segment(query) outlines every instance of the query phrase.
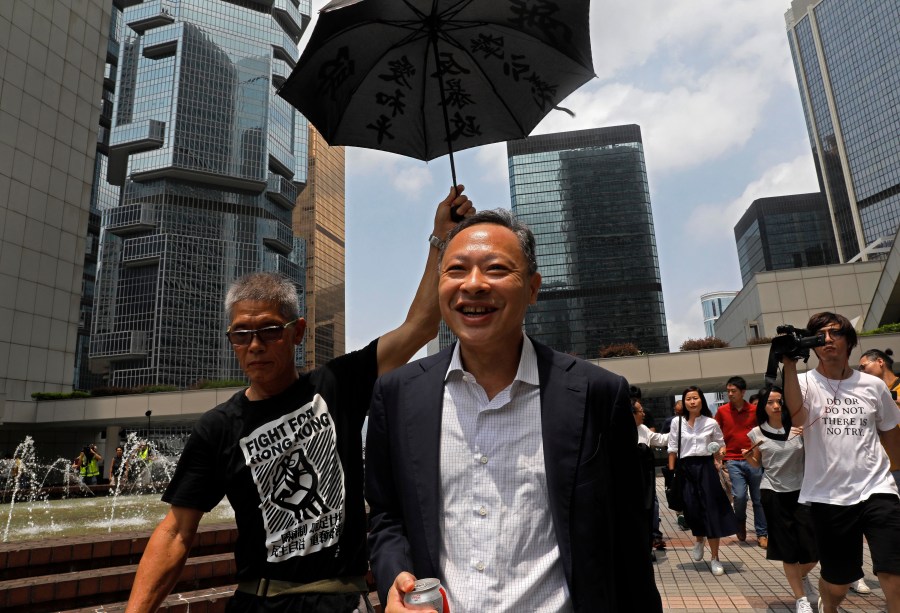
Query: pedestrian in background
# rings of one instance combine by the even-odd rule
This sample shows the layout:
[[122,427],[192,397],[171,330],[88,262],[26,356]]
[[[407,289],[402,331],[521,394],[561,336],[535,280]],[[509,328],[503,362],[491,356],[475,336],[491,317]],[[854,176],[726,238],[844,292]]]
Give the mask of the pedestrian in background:
[[85,446],[73,464],[73,468],[77,467],[80,476],[83,483],[87,485],[96,485],[101,472],[99,466],[103,459],[101,455],[97,451],[96,445],[92,443]]
[[[898,394],[900,390],[900,378],[893,371],[894,361],[892,357],[893,353],[891,349],[882,350],[872,349],[861,355],[858,370],[881,378],[889,388],[892,397],[899,407]],[[900,488],[900,465],[892,463],[890,472]],[[859,585],[855,583],[852,587],[857,592]],[[866,585],[865,591],[859,593],[869,593],[870,591]]]
[[[719,559],[719,548],[720,538],[736,534],[736,522],[734,513],[720,484],[709,443],[724,445],[722,432],[717,422],[713,419],[702,390],[696,386],[689,386],[682,395],[686,415],[673,422],[668,441],[669,468],[677,472],[683,486],[684,513],[685,519],[696,540],[692,553],[693,560],[700,562],[704,556],[704,542],[708,539],[711,555],[710,570],[718,577],[726,572]],[[680,435],[680,456],[679,451],[679,431]]]
[[813,613],[809,599],[818,597],[808,579],[808,574],[818,563],[818,555],[809,507],[798,502],[804,471],[803,427],[793,427],[789,410],[783,401],[783,390],[776,386],[761,394],[757,408],[757,426],[747,434],[753,446],[741,450],[743,456],[751,466],[765,468],[761,489],[761,501],[767,517],[771,537],[766,555],[767,560],[782,561],[785,575],[796,600],[796,613]]
[[[644,423],[645,411],[640,401],[632,398],[632,410],[638,432],[638,443],[642,459],[645,464],[645,505],[650,510],[651,524],[651,548],[658,550],[664,550],[666,546],[660,527],[659,502],[656,494],[655,479],[655,463],[652,448],[666,448],[668,443],[667,435],[651,431]],[[655,560],[655,555],[651,554],[651,559]]]
[[124,467],[122,466],[124,458],[123,459],[124,448],[121,446],[116,446],[116,454],[111,465],[109,473],[109,481],[111,486],[116,486],[124,471]]
[[760,498],[760,486],[763,475],[763,470],[750,465],[741,454],[741,450],[751,447],[747,434],[756,426],[756,407],[743,399],[748,385],[742,377],[736,376],[728,380],[725,389],[730,401],[719,408],[714,418],[722,430],[725,442],[724,465],[731,483],[734,512],[737,522],[737,538],[741,541],[746,541],[746,513],[748,498],[752,501],[754,514],[754,527],[759,547],[766,549],[768,542],[768,532],[765,515]]

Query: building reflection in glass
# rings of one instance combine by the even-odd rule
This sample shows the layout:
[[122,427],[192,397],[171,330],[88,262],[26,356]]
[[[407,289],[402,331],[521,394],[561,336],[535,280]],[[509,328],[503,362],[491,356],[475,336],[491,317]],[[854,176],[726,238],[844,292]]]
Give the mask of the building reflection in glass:
[[884,247],[889,246],[900,225],[900,148],[896,137],[900,128],[900,106],[896,101],[896,93],[900,87],[900,36],[900,4],[894,0],[873,0],[869,2],[844,2],[840,0],[794,1],[785,15],[789,42],[821,190],[826,194],[833,219],[840,261],[848,262],[863,251],[863,260],[871,256],[864,252],[865,248],[881,241]]
[[508,143],[508,158],[513,212],[535,232],[539,268],[543,281],[537,302],[526,315],[525,330],[533,338],[558,350],[589,359],[598,357],[603,346],[632,342],[645,353],[668,352],[668,340],[650,198],[639,125],[628,125],[530,137]]

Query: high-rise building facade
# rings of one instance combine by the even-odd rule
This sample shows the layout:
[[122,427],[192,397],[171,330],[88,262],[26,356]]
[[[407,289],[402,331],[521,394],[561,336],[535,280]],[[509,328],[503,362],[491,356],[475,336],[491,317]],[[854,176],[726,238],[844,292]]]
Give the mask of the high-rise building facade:
[[158,0],[150,2],[129,2],[123,13],[124,30],[121,38],[107,173],[110,184],[122,186],[118,205],[103,212],[90,353],[93,369],[104,372],[111,386],[163,384],[185,387],[203,379],[243,378],[223,332],[226,325],[222,304],[228,284],[244,273],[264,270],[281,272],[303,287],[305,255],[303,242],[292,235],[290,217],[307,171],[307,121],[275,93],[298,59],[297,43],[309,19],[309,3],[290,0],[247,2],[208,0]]
[[872,253],[885,253],[900,224],[900,148],[897,137],[900,113],[895,93],[900,89],[900,70],[896,61],[900,54],[900,4],[895,0],[871,0],[867,2],[849,2],[842,0],[794,0],[785,15],[788,37],[821,190],[826,194],[840,261],[869,258]]
[[795,195],[761,198],[754,201],[734,227],[734,233],[743,285],[747,284],[756,272],[790,269],[839,263],[827,202],[821,192]]
[[103,376],[91,372],[89,355],[90,339],[93,317],[93,301],[97,269],[102,212],[117,206],[120,192],[119,187],[108,182],[108,150],[115,95],[115,81],[117,74],[118,56],[123,29],[122,12],[114,2],[110,16],[100,103],[100,112],[93,180],[91,188],[89,215],[85,247],[81,298],[76,345],[75,368],[73,387],[80,390],[88,390],[103,384]]
[[305,367],[311,369],[321,366],[345,351],[345,148],[329,146],[315,128],[309,125],[309,159],[308,182],[300,195],[293,213],[293,231],[306,242],[306,276],[305,287],[307,330],[305,340]]
[[81,2],[0,2],[0,202],[0,419],[4,414],[3,400],[28,400],[33,392],[59,392],[71,390],[74,379],[85,259],[92,246],[86,242],[103,92],[104,70],[113,5],[110,0],[85,0]]
[[517,218],[526,223],[535,234],[542,283],[537,302],[526,314],[525,329],[530,336],[554,349],[590,359],[597,357],[604,346],[630,342],[646,353],[668,352],[669,347],[652,212],[640,128],[636,124],[530,137],[507,143],[512,208]]
[[706,337],[715,337],[715,322],[722,314],[737,294],[737,291],[719,291],[705,294],[700,297],[704,321],[704,326]]

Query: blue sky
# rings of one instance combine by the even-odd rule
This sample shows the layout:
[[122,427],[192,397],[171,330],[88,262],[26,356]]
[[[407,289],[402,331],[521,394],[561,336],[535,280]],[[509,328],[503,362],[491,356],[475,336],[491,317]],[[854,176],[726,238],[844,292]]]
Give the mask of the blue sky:
[[[551,113],[532,133],[539,134],[633,123],[641,125],[651,194],[671,348],[675,351],[684,339],[704,336],[699,295],[714,290],[739,290],[741,285],[733,234],[734,225],[755,198],[818,190],[783,18],[789,2],[749,0],[640,0],[594,0],[591,4],[592,49],[596,78],[571,95],[562,105],[576,112],[574,120],[564,113]],[[449,191],[450,173],[446,157],[427,163],[377,151],[348,147],[346,175],[347,313],[347,349],[355,349],[402,322],[422,272],[435,205]],[[510,207],[505,145],[501,143],[456,153],[457,176],[478,208]],[[313,0],[313,25],[325,0]]]

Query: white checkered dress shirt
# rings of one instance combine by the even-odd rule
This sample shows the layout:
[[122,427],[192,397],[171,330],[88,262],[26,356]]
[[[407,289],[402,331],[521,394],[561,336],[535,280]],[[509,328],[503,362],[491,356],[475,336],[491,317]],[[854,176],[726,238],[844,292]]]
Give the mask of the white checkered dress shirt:
[[490,400],[472,375],[463,370],[457,343],[445,379],[440,447],[440,467],[442,504],[440,566],[442,583],[447,589],[453,613],[571,612],[572,608],[549,507],[541,431],[541,405],[536,355],[531,341],[525,336],[518,370],[513,383]]

